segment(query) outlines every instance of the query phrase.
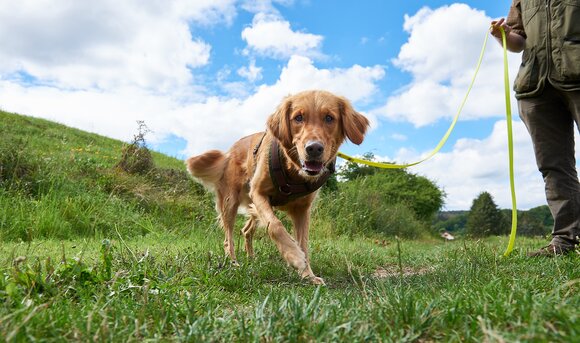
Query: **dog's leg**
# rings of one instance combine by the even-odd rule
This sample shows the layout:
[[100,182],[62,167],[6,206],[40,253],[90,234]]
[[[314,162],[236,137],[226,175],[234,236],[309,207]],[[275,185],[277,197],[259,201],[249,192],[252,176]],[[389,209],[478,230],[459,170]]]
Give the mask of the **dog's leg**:
[[247,221],[241,231],[244,237],[245,249],[248,256],[248,257],[252,258],[254,257],[253,242],[253,237],[256,227],[256,218],[252,215],[251,214],[249,218]]
[[297,270],[303,278],[307,278],[312,282],[316,284],[323,284],[323,280],[315,276],[312,272],[308,264],[305,254],[298,244],[286,230],[281,222],[276,216],[266,197],[258,194],[253,194],[252,199],[256,209],[259,214],[261,220],[267,225],[269,237],[273,240],[285,261]]
[[226,196],[222,196],[223,193],[218,195],[218,202],[217,206],[220,214],[220,221],[225,233],[224,248],[225,252],[230,258],[233,264],[237,265],[237,262],[235,254],[235,248],[233,236],[236,215],[239,204],[236,200],[235,196],[229,194]]
[[309,261],[308,250],[308,231],[310,218],[309,217],[307,209],[303,211],[302,210],[298,211],[294,209],[287,212],[292,221],[294,226],[294,233],[297,241],[300,247],[305,254],[307,261]]
[[294,208],[288,211],[288,214],[293,221],[295,235],[299,245],[305,255],[307,265],[301,276],[304,278],[308,278],[313,284],[325,284],[323,279],[314,274],[310,266],[310,261],[308,251],[309,228],[310,220],[310,205],[298,208]]

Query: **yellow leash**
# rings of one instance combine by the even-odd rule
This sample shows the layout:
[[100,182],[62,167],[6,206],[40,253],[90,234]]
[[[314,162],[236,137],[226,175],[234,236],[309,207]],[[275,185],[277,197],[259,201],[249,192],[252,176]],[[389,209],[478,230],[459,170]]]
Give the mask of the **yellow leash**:
[[[513,145],[512,122],[509,83],[509,79],[507,53],[507,45],[505,32],[503,28],[500,28],[502,35],[504,67],[504,81],[508,138],[509,163],[510,183],[512,203],[512,224],[509,242],[506,250],[503,256],[508,256],[514,248],[517,226],[517,212],[515,188],[513,160]],[[363,164],[384,169],[401,169],[417,165],[429,159],[439,152],[447,141],[457,122],[460,114],[466,102],[480,68],[486,47],[488,38],[488,33],[486,32],[485,38],[471,82],[458,110],[445,134],[434,149],[424,158],[415,162],[404,164],[399,164],[369,161],[350,156],[338,151],[338,156],[351,162]]]
[[503,255],[507,257],[512,251],[515,244],[515,241],[517,229],[517,210],[515,186],[513,151],[513,143],[512,122],[511,105],[509,89],[509,78],[507,54],[507,48],[506,35],[503,27],[500,27],[502,38],[503,51],[504,69],[504,84],[505,94],[506,114],[508,141],[509,163],[510,189],[511,189],[512,211],[512,224],[509,241],[508,245]]

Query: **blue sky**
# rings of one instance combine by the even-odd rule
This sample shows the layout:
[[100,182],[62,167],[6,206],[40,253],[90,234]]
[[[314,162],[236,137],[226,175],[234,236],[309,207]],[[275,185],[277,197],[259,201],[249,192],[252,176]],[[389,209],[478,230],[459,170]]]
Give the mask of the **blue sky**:
[[[238,138],[264,129],[265,120],[284,96],[306,89],[325,89],[347,97],[359,111],[371,119],[372,128],[362,145],[345,144],[341,150],[348,154],[360,155],[370,151],[384,161],[409,162],[419,159],[434,147],[446,130],[466,91],[490,20],[507,15],[510,1],[338,1],[278,0],[112,1],[85,2],[64,0],[42,1],[27,0],[17,1],[0,0],[0,109],[45,118],[115,138],[129,140],[136,131],[136,120],[144,120],[153,132],[147,137],[152,147],[167,154],[181,158],[215,148],[225,150]],[[446,209],[468,209],[473,199],[482,191],[489,191],[501,207],[510,207],[503,95],[501,48],[491,38],[480,74],[456,129],[440,154],[409,171],[431,178],[447,192]],[[536,169],[530,141],[525,128],[517,117],[517,105],[513,99],[518,201],[520,209],[545,204],[542,180]],[[513,80],[521,56],[510,53],[510,72]]]

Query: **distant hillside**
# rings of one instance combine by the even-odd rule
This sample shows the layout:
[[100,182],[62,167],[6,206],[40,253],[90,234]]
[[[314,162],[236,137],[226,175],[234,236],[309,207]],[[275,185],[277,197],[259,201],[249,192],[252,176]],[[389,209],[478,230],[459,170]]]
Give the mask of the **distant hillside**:
[[470,211],[442,211],[437,214],[436,220],[435,218],[433,225],[436,232],[442,231],[446,231],[460,234],[464,233],[468,215]]
[[437,215],[437,219],[440,220],[448,220],[455,217],[465,215],[466,215],[470,212],[467,210],[456,210],[454,211],[440,211]]
[[[529,236],[545,236],[550,234],[554,222],[549,209],[547,205],[543,205],[524,211],[518,211],[518,235]],[[464,233],[469,211],[440,211],[433,223],[434,231],[447,231],[462,234]],[[503,209],[501,211],[505,218],[507,226],[511,226],[511,209]]]
[[213,208],[211,200],[199,186],[190,180],[185,170],[183,161],[154,152],[150,154],[151,168],[143,172],[127,172],[116,166],[123,157],[127,158],[127,144],[119,141],[68,127],[45,120],[0,111],[0,240],[31,240],[37,238],[67,238],[85,236],[132,236],[153,232],[190,230],[196,223],[207,226],[215,221],[204,214]]

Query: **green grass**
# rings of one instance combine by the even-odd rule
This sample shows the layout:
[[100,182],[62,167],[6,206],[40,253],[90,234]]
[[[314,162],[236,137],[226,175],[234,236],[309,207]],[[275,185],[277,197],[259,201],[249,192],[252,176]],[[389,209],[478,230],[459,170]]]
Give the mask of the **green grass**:
[[369,239],[325,239],[312,241],[312,262],[315,272],[326,278],[327,286],[318,288],[301,281],[293,270],[285,266],[272,243],[263,235],[256,243],[257,258],[251,262],[241,255],[239,267],[232,267],[223,257],[220,234],[212,230],[198,230],[187,237],[170,235],[152,236],[126,241],[120,237],[103,246],[101,242],[93,239],[66,241],[50,240],[27,243],[5,243],[0,246],[2,280],[0,284],[0,330],[8,341],[34,340],[113,341],[149,340],[206,341],[468,341],[530,341],[571,342],[580,339],[578,321],[580,304],[578,256],[553,259],[528,259],[522,251],[542,243],[537,240],[523,239],[518,241],[519,249],[509,258],[500,257],[507,239],[445,243],[441,242],[393,241],[379,242]]
[[[280,341],[451,341],[462,342],[503,341],[580,342],[578,319],[580,276],[578,255],[554,259],[526,259],[525,251],[542,246],[546,240],[517,238],[516,251],[508,258],[501,257],[508,238],[491,238],[479,241],[461,240],[445,243],[423,234],[409,235],[423,240],[398,240],[385,234],[399,233],[411,224],[419,234],[425,230],[402,206],[385,211],[380,206],[367,214],[363,203],[351,208],[344,192],[323,194],[313,213],[310,244],[313,270],[327,281],[326,287],[315,287],[301,280],[295,271],[287,267],[263,229],[256,232],[256,259],[250,260],[239,250],[240,267],[233,267],[223,255],[223,236],[216,224],[212,198],[186,176],[182,161],[153,152],[154,169],[142,174],[130,174],[115,167],[122,155],[123,143],[46,121],[0,111],[0,341],[251,341],[269,342]],[[238,250],[244,244],[237,234],[236,239]]]
[[0,241],[31,241],[37,239],[57,238],[106,237],[119,233],[126,237],[133,237],[154,232],[185,232],[190,230],[193,220],[204,226],[213,225],[214,217],[209,215],[213,208],[211,197],[203,192],[201,186],[195,184],[187,175],[182,161],[157,153],[152,153],[156,168],[147,174],[128,174],[114,167],[122,157],[123,143],[47,121],[8,113],[0,111],[0,199]]

